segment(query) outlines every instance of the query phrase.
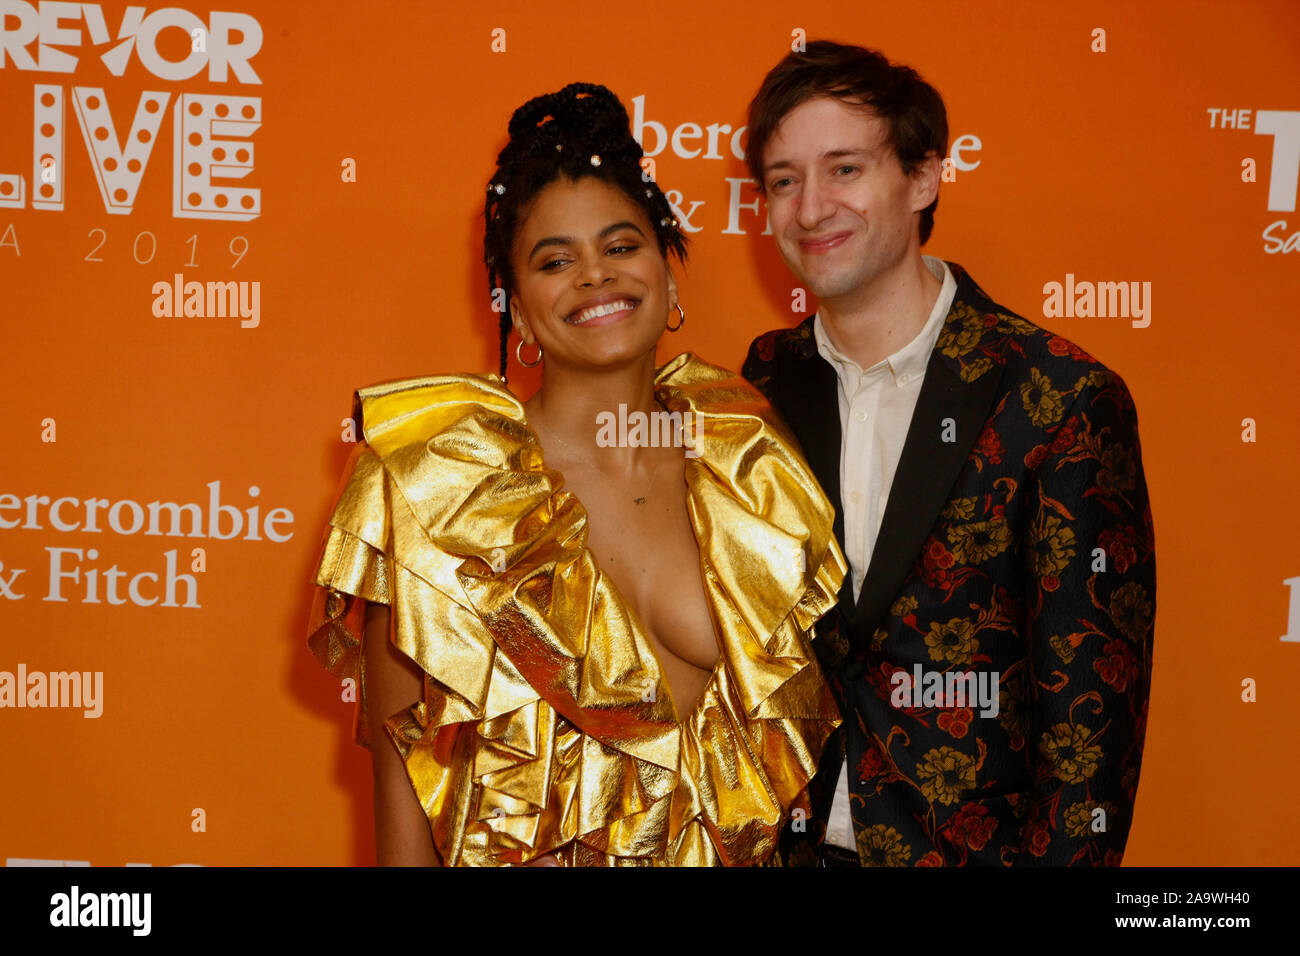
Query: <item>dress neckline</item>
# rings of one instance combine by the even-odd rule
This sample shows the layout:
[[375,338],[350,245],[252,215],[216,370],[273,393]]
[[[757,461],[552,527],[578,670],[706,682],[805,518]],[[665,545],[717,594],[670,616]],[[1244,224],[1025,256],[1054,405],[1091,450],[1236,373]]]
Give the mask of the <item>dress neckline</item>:
[[[590,546],[590,512],[575,492],[567,489],[563,472],[547,467],[545,448],[537,432],[524,413],[519,422],[538,449],[538,469],[560,477],[560,484],[550,493],[553,500],[558,496],[569,496],[579,511],[582,528],[583,548],[598,575],[607,581],[620,606],[624,609],[645,642],[653,659],[679,730],[683,730],[692,723],[704,707],[720,671],[727,666],[726,648],[720,637],[717,626],[718,614],[703,567],[701,549],[701,530],[691,508],[686,507],[696,547],[696,564],[710,618],[710,628],[718,656],[709,670],[707,681],[687,713],[682,717],[677,706],[677,697],[672,688],[659,649],[662,645],[667,653],[671,653],[653,634],[614,577],[604,570]],[[683,456],[682,477],[688,501],[692,490],[690,459]]]

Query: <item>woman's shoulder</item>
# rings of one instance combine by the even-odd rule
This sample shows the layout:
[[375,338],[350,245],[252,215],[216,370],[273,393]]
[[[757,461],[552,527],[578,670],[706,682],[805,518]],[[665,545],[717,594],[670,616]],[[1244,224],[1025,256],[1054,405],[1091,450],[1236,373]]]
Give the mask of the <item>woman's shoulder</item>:
[[418,443],[422,444],[469,421],[485,422],[498,419],[523,425],[524,413],[522,404],[495,374],[448,373],[388,380],[357,389],[354,393],[353,417],[366,443],[381,458],[389,457],[403,448]]
[[656,397],[671,411],[689,411],[705,422],[705,435],[712,433],[717,440],[725,437],[726,442],[705,443],[715,454],[730,450],[737,453],[750,454],[757,450],[770,451],[782,458],[789,458],[796,469],[803,470],[807,467],[797,440],[786,422],[761,391],[737,372],[711,363],[690,352],[683,352],[661,367],[656,374]]
[[678,354],[656,370],[656,384],[671,384],[680,387],[694,387],[715,386],[725,383],[730,383],[742,393],[752,393],[762,398],[761,393],[751,385],[736,371],[713,363],[691,351]]
[[409,393],[436,393],[450,389],[465,389],[486,394],[497,394],[513,398],[512,394],[498,374],[491,373],[448,372],[428,375],[390,379],[356,389],[356,395],[369,399],[375,399],[394,394]]
[[[399,517],[413,516],[423,530],[422,540],[448,552],[474,553],[484,542],[489,549],[512,535],[512,526],[554,492],[555,479],[544,470],[540,445],[525,420],[523,406],[496,375],[461,373],[388,380],[355,390],[354,416],[358,442],[345,469],[342,491],[332,524],[354,515],[370,515],[369,524],[386,528]],[[376,534],[367,539],[378,546],[389,540]],[[394,560],[413,557],[392,551]]]
[[712,363],[691,352],[683,352],[659,368],[655,375],[656,397],[662,402],[674,397],[690,405],[691,410],[717,418],[743,417],[776,431],[784,441],[789,435],[788,427],[764,394],[737,371]]

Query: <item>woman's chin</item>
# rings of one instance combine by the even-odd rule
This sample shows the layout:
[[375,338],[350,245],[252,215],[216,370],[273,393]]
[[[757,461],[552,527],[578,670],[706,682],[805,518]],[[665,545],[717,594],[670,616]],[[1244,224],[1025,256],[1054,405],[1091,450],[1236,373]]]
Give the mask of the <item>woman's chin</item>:
[[607,343],[607,347],[597,348],[589,348],[565,357],[562,364],[569,369],[599,374],[624,370],[644,361],[653,366],[660,337],[651,339],[641,336],[636,342],[618,343]]

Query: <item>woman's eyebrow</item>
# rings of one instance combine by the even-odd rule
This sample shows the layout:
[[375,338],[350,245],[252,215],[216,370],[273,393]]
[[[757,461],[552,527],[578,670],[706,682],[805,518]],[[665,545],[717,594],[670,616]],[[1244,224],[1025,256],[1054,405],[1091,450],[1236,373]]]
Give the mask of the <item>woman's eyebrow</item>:
[[[571,236],[551,236],[540,239],[529,252],[530,261],[537,253],[541,249],[548,246],[563,246],[573,244],[576,240]],[[633,222],[625,220],[608,225],[599,232],[598,237],[602,239],[608,235],[621,229],[630,228],[645,238],[644,232]]]

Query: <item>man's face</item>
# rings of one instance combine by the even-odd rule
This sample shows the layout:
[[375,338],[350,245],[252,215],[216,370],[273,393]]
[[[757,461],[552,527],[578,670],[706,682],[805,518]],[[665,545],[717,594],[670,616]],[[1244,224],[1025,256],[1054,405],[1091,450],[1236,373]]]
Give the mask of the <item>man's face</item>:
[[888,124],[866,108],[847,105],[834,97],[816,96],[787,113],[766,145],[763,168],[770,222],[781,256],[818,301],[830,304],[851,302],[919,252],[919,214],[937,194],[939,165],[937,157],[926,162],[910,177],[904,173],[894,149],[887,143]]

